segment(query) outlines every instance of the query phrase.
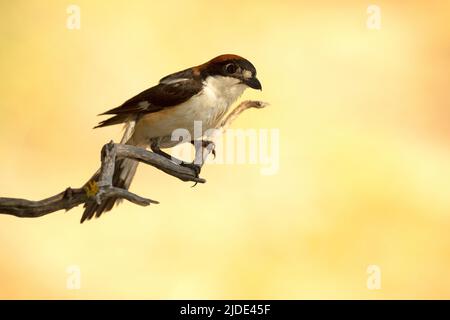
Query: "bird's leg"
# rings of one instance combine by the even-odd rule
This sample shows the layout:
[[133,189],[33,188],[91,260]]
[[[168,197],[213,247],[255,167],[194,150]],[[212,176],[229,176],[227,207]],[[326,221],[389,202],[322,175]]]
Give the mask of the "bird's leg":
[[[207,140],[201,140],[201,143],[202,149],[211,150],[212,155],[213,154],[215,160],[216,156],[215,145],[213,141]],[[191,142],[190,142],[194,147],[196,146],[196,142],[195,140],[191,140]]]
[[200,173],[203,165],[209,152],[213,153],[214,157],[216,156],[214,148],[215,148],[215,144],[211,141],[205,140],[191,140],[191,144],[195,147],[195,158],[193,162],[191,163],[187,163],[183,162],[181,165],[188,167],[192,169],[197,173],[197,178]]
[[150,145],[151,150],[155,153],[164,157],[170,160],[174,159],[173,158],[171,155],[161,150],[158,143],[156,142],[152,142]]

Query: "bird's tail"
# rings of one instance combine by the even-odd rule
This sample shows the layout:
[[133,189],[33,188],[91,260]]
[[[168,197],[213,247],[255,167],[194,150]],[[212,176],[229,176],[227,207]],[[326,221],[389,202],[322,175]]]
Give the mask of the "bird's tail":
[[[125,158],[115,160],[115,172],[114,170],[112,186],[128,190],[134,177],[139,161]],[[116,203],[120,203],[121,199],[113,197],[107,199],[100,204],[98,204],[94,201],[87,202],[84,206],[85,209],[80,222],[81,223],[94,217],[100,217],[102,213],[109,211],[113,208]],[[122,143],[126,142],[126,144],[138,146],[140,145],[134,141],[132,137],[128,139],[129,133],[129,127],[127,127]],[[98,182],[100,171],[97,171],[94,175],[88,182]]]

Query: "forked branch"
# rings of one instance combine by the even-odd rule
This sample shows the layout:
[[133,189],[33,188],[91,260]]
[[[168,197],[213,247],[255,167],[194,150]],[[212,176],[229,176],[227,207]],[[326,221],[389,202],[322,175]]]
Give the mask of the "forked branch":
[[[204,183],[207,181],[196,176],[196,171],[186,166],[182,166],[162,156],[142,148],[128,145],[116,144],[111,141],[102,148],[100,175],[98,181],[89,183],[81,188],[68,188],[60,193],[49,198],[38,201],[14,198],[0,198],[0,214],[12,215],[18,217],[24,217],[33,218],[42,216],[56,211],[63,210],[67,211],[81,204],[91,201],[95,201],[99,204],[109,198],[114,197],[125,199],[138,205],[145,206],[159,203],[156,201],[141,197],[127,190],[112,186],[112,180],[116,158],[129,158],[152,166],[166,173],[183,181],[190,181],[198,183]],[[224,120],[221,124],[218,129],[225,131],[238,116],[244,111],[250,108],[264,108],[268,103],[257,101],[244,101],[235,108]],[[204,160],[212,150],[211,148],[205,148],[203,155]]]

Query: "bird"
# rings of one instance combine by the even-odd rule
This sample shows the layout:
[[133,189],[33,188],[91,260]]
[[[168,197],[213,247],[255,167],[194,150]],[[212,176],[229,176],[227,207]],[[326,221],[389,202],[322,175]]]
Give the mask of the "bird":
[[[100,114],[111,117],[100,122],[95,128],[99,128],[121,124],[125,126],[124,134],[121,143],[144,148],[150,147],[152,151],[168,158],[171,156],[160,149],[173,147],[180,142],[172,140],[172,131],[181,128],[187,130],[194,137],[194,121],[201,121],[203,131],[214,128],[220,123],[233,103],[240,97],[247,88],[262,90],[262,86],[257,77],[257,70],[250,61],[238,55],[232,54],[222,54],[205,63],[170,74],[162,78],[158,84],[138,94],[117,107]],[[113,186],[128,190],[135,174],[138,164],[137,160],[127,159],[116,159]],[[99,204],[94,201],[87,202],[80,222],[100,217],[103,213],[111,210],[120,199],[111,197]],[[180,164],[193,168],[198,175],[201,167],[193,163],[184,163]],[[91,183],[98,180],[99,170],[87,183]]]

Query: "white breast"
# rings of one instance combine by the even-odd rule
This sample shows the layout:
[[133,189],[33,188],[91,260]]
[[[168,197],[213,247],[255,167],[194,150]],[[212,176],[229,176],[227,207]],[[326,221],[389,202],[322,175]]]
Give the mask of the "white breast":
[[135,130],[134,138],[140,141],[158,138],[167,143],[162,144],[169,146],[169,142],[173,131],[180,128],[187,129],[193,137],[194,121],[201,121],[203,131],[217,126],[233,103],[242,95],[247,86],[240,83],[236,78],[217,76],[213,77],[209,76],[203,83],[204,87],[201,92],[187,101],[177,106],[146,115],[137,122]]
[[231,77],[215,76],[216,77],[209,76],[204,82],[204,88],[197,98],[197,116],[205,123],[204,126],[211,128],[216,126],[227,112],[229,108],[242,94],[247,85],[241,84],[239,80]]

